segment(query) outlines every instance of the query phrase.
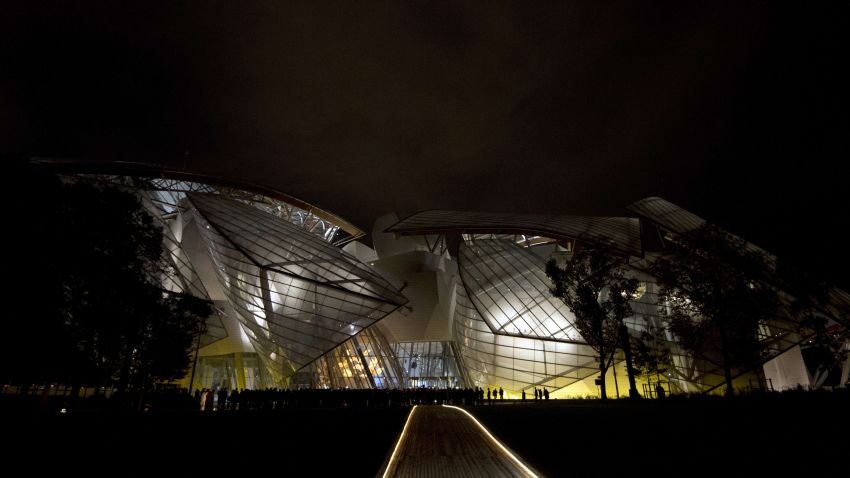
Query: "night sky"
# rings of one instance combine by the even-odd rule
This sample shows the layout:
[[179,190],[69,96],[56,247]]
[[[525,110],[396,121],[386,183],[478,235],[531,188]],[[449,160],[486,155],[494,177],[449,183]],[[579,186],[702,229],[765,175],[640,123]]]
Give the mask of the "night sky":
[[0,19],[0,151],[5,157],[38,156],[150,162],[269,185],[341,215],[368,232],[375,217],[392,210],[403,214],[433,208],[591,215],[626,215],[625,205],[647,196],[662,196],[780,255],[797,257],[833,275],[845,275],[850,263],[842,230],[850,230],[848,215],[848,75],[842,72],[850,45],[847,2],[779,6],[772,2],[699,2],[695,5],[597,2],[334,2],[232,1],[164,2],[169,6],[114,6],[122,2],[22,2],[4,6]]

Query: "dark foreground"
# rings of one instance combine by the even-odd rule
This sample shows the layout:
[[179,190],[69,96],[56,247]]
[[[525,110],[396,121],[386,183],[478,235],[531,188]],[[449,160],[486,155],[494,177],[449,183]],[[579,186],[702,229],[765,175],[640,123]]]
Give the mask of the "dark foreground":
[[844,476],[850,469],[850,401],[847,394],[801,394],[797,396],[738,397],[734,401],[705,397],[636,403],[620,400],[604,404],[596,400],[553,401],[545,404],[497,407],[478,407],[473,412],[495,435],[543,474],[550,477],[569,476],[654,476],[659,477],[682,476],[827,476],[826,472],[837,472],[836,476]]
[[260,476],[313,476],[370,477],[375,475],[395,441],[407,416],[408,408],[397,407],[388,409],[349,408],[297,409],[268,412],[259,411],[210,413],[188,412],[125,414],[88,412],[80,414],[55,415],[0,414],[2,422],[4,468],[13,464],[42,474],[47,471],[74,471],[86,476],[172,476],[175,472],[185,476],[246,476],[256,473]]
[[[699,398],[641,402],[582,400],[535,403],[503,403],[490,406],[465,407],[525,461],[547,476],[613,476],[623,473],[646,476],[824,476],[829,472],[846,473],[850,448],[850,401],[845,393],[751,397],[732,400]],[[167,412],[136,414],[89,412],[63,415],[1,409],[4,466],[42,472],[78,470],[92,476],[188,473],[275,472],[276,476],[325,476],[370,477],[376,474],[390,454],[410,408],[353,408],[304,408],[236,413]]]

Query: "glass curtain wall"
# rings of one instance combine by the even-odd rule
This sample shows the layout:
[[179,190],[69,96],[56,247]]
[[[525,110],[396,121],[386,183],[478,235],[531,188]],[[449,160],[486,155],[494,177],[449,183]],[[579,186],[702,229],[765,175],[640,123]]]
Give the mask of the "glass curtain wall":
[[390,345],[376,327],[366,329],[308,365],[296,373],[289,388],[376,389],[392,389],[404,387],[405,379]]
[[196,388],[215,390],[234,390],[237,386],[237,372],[234,365],[234,357],[231,355],[217,356],[200,357],[198,360],[197,371]]
[[422,387],[445,388],[464,388],[470,386],[466,371],[458,361],[452,342],[430,341],[426,342],[402,342],[393,344],[393,349],[401,369],[405,372],[407,379],[406,387],[411,388]]
[[567,386],[598,372],[593,350],[587,345],[496,334],[490,328],[467,295],[463,283],[457,285],[457,303],[453,320],[453,336],[459,348],[473,385],[484,388],[493,387],[503,387],[509,394],[518,395],[524,390],[529,394],[533,394],[533,388],[545,387],[551,392]]

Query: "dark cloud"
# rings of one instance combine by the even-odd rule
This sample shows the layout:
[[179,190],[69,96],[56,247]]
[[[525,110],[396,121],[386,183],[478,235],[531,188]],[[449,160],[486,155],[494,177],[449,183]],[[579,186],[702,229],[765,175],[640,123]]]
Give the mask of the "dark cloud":
[[168,5],[60,2],[47,6],[22,2],[3,13],[0,58],[0,144],[4,153],[152,161],[270,185],[336,212],[366,229],[382,212],[442,208],[620,215],[627,203],[649,195],[660,195],[726,226],[766,248],[819,261],[850,265],[839,231],[848,228],[846,75],[840,67],[847,39],[847,7],[841,4],[787,8],[770,2],[711,2],[701,5],[577,2],[375,2],[172,2]]

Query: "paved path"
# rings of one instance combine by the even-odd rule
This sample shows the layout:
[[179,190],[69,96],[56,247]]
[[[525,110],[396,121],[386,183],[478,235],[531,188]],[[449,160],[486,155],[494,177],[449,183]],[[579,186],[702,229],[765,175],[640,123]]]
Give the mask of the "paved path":
[[484,478],[519,477],[532,477],[537,476],[516,458],[514,458],[469,415],[459,408],[440,406],[416,406],[412,412],[388,465],[378,476],[405,478],[479,477]]

